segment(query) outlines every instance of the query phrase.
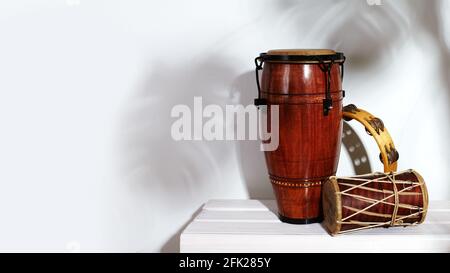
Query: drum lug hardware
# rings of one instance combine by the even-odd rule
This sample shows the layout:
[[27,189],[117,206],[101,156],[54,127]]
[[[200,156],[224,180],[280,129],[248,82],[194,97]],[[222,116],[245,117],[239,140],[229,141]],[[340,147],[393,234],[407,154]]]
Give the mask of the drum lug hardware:
[[263,68],[263,63],[264,61],[262,57],[263,55],[262,53],[260,56],[255,58],[255,66],[256,66],[255,70],[256,76],[256,80],[258,92],[258,98],[254,99],[254,105],[258,107],[259,106],[263,105],[267,105],[267,101],[265,98],[261,98],[261,90],[259,78],[259,70],[262,70]]
[[[319,64],[319,68],[324,72],[325,78],[325,99],[323,99],[323,113],[326,117],[332,108],[332,100],[330,91],[331,87],[331,70],[334,63],[333,59],[332,61],[331,59],[330,63],[326,63],[321,59],[317,57],[316,58]],[[341,76],[343,76],[342,73]]]
[[341,76],[341,82],[343,81],[344,75],[344,63],[346,58],[345,57],[344,55],[343,60],[340,64]]
[[333,108],[332,103],[332,99],[328,98],[324,99],[323,98],[323,103],[324,115],[328,115],[328,111],[332,109]]
[[254,101],[254,105],[256,106],[267,105],[267,100],[263,98],[255,98]]

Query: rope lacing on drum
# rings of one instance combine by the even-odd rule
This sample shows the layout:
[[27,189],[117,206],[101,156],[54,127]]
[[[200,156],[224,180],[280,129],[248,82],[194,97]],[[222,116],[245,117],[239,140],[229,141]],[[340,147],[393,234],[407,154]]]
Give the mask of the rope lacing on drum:
[[[396,175],[401,173],[394,174],[393,172],[385,173],[375,172],[378,177],[371,179],[367,178],[349,177],[341,177],[341,179],[352,179],[361,181],[362,183],[353,185],[349,188],[335,194],[350,196],[366,202],[369,204],[361,209],[357,209],[352,215],[347,216],[336,222],[342,225],[346,224],[355,225],[360,225],[361,227],[348,230],[339,231],[338,234],[352,232],[377,227],[383,226],[387,227],[398,226],[416,225],[418,222],[407,223],[403,220],[410,218],[426,213],[426,209],[417,206],[400,203],[399,195],[404,192],[409,191],[424,184],[420,181],[417,182],[400,180],[396,179]],[[359,214],[363,214],[373,207],[380,204],[388,205],[394,207],[391,219],[389,221],[381,222],[363,222],[352,220],[350,219]],[[373,182],[384,183],[389,183],[393,185],[392,193],[379,200],[377,200],[367,197],[365,197],[355,194],[349,192],[361,188]],[[410,214],[399,216],[398,211],[399,208],[410,209]],[[403,184],[408,183],[408,186],[398,189],[396,184]],[[388,201],[392,198],[394,198],[394,203]],[[383,180],[387,178],[389,180]],[[411,211],[412,208],[415,211]]]
[[404,221],[400,220],[397,220],[397,216],[399,205],[399,196],[397,186],[395,182],[395,174],[392,172],[391,171],[387,177],[392,183],[392,187],[394,195],[394,203],[395,205],[392,214],[392,216],[390,224],[391,227],[395,225],[396,225],[397,221],[401,221],[397,224],[400,224]]

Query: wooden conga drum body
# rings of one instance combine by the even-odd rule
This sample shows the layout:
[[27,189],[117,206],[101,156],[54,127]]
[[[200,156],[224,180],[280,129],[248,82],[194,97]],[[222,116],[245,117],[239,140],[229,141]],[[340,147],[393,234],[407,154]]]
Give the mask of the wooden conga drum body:
[[424,180],[415,170],[407,170],[406,171],[395,173],[378,173],[349,177],[331,177],[324,183],[323,192],[324,225],[332,235],[376,227],[404,226],[415,225],[423,222],[426,215],[428,204],[428,195]]
[[[274,50],[262,54],[256,59],[257,71],[257,81],[259,89],[259,98],[254,101],[258,105],[265,104],[270,113],[271,106],[279,105],[279,145],[277,150],[264,152],[269,175],[277,201],[280,219],[285,222],[300,224],[318,222],[322,220],[321,196],[322,183],[329,177],[336,173],[340,150],[342,123],[342,102],[344,95],[341,85],[344,58],[343,54],[330,50]],[[258,68],[262,70],[261,82],[258,79]]]

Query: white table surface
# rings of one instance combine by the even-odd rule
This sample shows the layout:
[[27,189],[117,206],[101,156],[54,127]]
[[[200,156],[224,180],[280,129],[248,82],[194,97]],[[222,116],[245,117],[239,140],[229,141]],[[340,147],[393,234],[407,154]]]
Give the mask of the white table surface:
[[450,201],[438,201],[430,202],[428,214],[423,224],[411,227],[378,228],[339,235],[333,237],[328,234],[321,224],[295,225],[281,222],[277,217],[277,208],[274,200],[210,200],[203,207],[201,211],[188,225],[181,235],[180,240],[180,252],[187,252],[450,252]]

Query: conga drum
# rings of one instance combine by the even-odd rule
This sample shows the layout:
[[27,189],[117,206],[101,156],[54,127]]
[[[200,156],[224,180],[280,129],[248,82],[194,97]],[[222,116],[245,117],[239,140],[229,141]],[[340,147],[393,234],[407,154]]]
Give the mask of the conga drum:
[[[256,69],[256,78],[258,89],[258,98],[254,100],[256,105],[267,105],[268,117],[267,123],[270,124],[270,110],[273,105],[279,105],[279,147],[273,151],[265,151],[266,164],[277,202],[280,221],[289,223],[304,224],[322,221],[321,193],[322,183],[330,176],[335,175],[339,158],[342,126],[342,102],[344,95],[341,84],[345,58],[343,54],[332,50],[320,49],[316,50],[272,50],[261,54],[255,59]],[[261,81],[259,79],[260,70],[262,70]]]
[[348,177],[331,177],[324,183],[323,192],[324,225],[332,235],[344,233],[377,227],[406,226],[414,225],[422,223],[425,219],[428,206],[428,195],[425,183],[421,175],[412,169],[401,172],[379,173]]

